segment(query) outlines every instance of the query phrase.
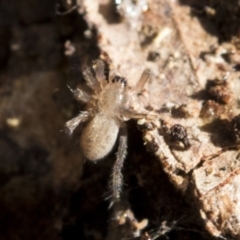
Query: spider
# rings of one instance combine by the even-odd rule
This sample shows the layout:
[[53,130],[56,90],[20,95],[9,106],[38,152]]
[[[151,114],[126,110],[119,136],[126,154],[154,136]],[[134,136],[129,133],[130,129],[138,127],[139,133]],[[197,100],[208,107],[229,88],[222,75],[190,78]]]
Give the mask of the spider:
[[142,74],[139,81],[133,89],[127,85],[127,80],[123,77],[110,73],[109,79],[107,80],[104,73],[104,62],[101,60],[95,60],[93,67],[84,67],[82,70],[83,75],[89,88],[92,90],[92,94],[87,93],[81,89],[71,90],[73,93],[76,100],[86,103],[86,110],[81,112],[77,116],[66,123],[66,128],[69,134],[71,135],[76,127],[83,122],[88,121],[87,125],[83,130],[80,137],[80,146],[86,158],[91,161],[96,161],[103,158],[110,153],[119,137],[119,143],[117,157],[113,169],[111,181],[110,185],[112,190],[113,203],[119,200],[123,182],[123,178],[121,172],[126,155],[127,145],[127,130],[124,122],[130,119],[152,119],[156,114],[147,110],[143,104],[139,97],[143,90],[144,86],[151,76],[150,70],[146,69]]

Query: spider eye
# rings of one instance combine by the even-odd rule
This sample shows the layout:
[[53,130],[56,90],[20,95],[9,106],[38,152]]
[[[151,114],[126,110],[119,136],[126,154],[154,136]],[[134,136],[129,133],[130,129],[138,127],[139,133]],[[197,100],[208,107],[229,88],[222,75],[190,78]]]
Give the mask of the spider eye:
[[113,83],[117,82],[121,82],[125,87],[127,85],[127,81],[126,78],[118,76],[117,74],[112,80]]
[[123,85],[126,86],[127,86],[127,82],[126,78],[121,78],[121,83],[125,84]]
[[117,75],[112,79],[112,81],[113,83],[118,82],[119,82],[119,81],[121,77]]

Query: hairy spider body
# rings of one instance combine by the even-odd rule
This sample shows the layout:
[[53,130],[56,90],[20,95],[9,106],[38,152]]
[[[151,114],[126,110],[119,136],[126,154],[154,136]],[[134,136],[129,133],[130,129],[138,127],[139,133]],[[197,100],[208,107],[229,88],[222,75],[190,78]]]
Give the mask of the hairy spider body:
[[77,89],[72,91],[76,99],[81,101],[87,103],[86,111],[81,112],[79,115],[66,123],[66,127],[70,135],[81,122],[89,121],[84,129],[80,138],[80,142],[81,148],[86,158],[90,160],[95,161],[103,158],[110,153],[116,142],[119,136],[119,144],[116,163],[115,161],[112,175],[111,186],[113,193],[113,202],[119,200],[122,184],[122,176],[121,171],[126,154],[127,144],[127,134],[124,122],[132,118],[134,119],[147,118],[155,116],[155,114],[145,109],[143,103],[139,100],[139,95],[142,91],[145,84],[150,77],[150,71],[145,69],[137,85],[133,89],[128,86],[125,78],[117,76],[111,76],[107,82],[104,73],[104,63],[100,60],[96,60],[93,70],[94,70],[95,74],[92,73],[92,69],[87,67],[83,69],[83,75],[88,85],[92,90],[94,92],[90,95],[80,89]]
[[[120,123],[114,119],[102,113],[99,113],[95,115],[95,116],[88,124],[84,129],[80,138],[80,144],[84,154],[87,159],[95,161],[104,158],[112,149],[117,139],[120,126]],[[105,134],[97,134],[101,132]]]

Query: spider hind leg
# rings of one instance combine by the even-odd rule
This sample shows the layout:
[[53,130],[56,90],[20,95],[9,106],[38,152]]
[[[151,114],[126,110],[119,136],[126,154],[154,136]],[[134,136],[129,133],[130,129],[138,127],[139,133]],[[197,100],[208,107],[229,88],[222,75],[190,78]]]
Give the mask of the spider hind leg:
[[112,189],[112,203],[118,202],[119,201],[121,197],[121,193],[123,182],[123,178],[122,173],[121,173],[124,161],[126,157],[127,149],[127,130],[125,126],[120,129],[119,138],[119,145],[117,154],[117,158],[114,165],[112,175],[110,186]]

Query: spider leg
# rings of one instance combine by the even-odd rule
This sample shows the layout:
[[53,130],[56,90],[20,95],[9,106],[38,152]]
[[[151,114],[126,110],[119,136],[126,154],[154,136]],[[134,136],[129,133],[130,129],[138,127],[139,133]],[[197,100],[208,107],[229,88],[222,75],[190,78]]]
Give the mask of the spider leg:
[[97,89],[99,87],[99,83],[95,77],[92,71],[92,69],[86,66],[83,66],[82,71],[83,76],[86,81],[87,85],[93,90]]
[[128,119],[143,119],[152,120],[156,118],[157,116],[158,118],[158,114],[154,113],[156,112],[145,110],[147,109],[142,108],[138,111],[137,111],[133,109],[128,109],[124,108],[123,110],[122,108],[122,115],[126,117],[126,121]]
[[115,70],[110,70],[109,75],[109,82],[113,82],[112,81],[117,74]]
[[57,3],[56,10],[57,15],[65,16],[66,15],[70,13],[79,8],[79,5],[75,4],[77,5],[72,6],[69,10],[62,12],[58,10],[59,7]]
[[95,70],[95,74],[96,78],[100,84],[102,88],[106,85],[107,85],[107,82],[106,77],[104,72],[105,68],[104,62],[100,59],[98,59],[93,63],[95,63],[94,70]]
[[151,77],[151,71],[149,69],[145,69],[142,74],[139,80],[139,81],[136,86],[135,91],[139,93],[140,92],[142,91],[146,83]]
[[74,90],[69,87],[71,86],[68,86],[68,87],[73,94],[75,99],[78,101],[80,101],[86,103],[90,101],[91,97],[88,93],[78,88]]
[[82,112],[74,118],[70,120],[65,124],[65,128],[68,134],[71,135],[75,129],[81,122],[84,122],[89,119],[90,113],[86,111],[84,111]]
[[121,128],[119,134],[119,145],[117,154],[117,158],[113,168],[111,183],[113,203],[119,201],[121,196],[120,196],[123,183],[123,177],[121,172],[126,155],[127,151],[127,131],[126,126],[125,126]]

